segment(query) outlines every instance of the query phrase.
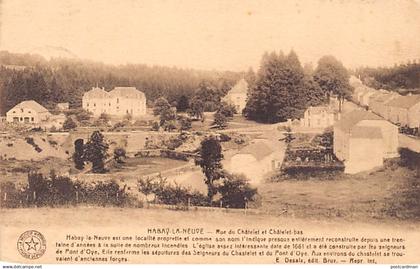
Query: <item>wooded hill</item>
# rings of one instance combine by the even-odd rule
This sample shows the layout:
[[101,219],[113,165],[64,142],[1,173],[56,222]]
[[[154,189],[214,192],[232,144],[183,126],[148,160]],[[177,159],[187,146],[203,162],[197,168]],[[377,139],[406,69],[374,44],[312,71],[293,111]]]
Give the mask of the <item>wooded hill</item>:
[[151,102],[161,96],[166,97],[171,104],[175,105],[180,99],[191,98],[199,87],[200,83],[205,82],[212,85],[218,91],[225,94],[243,74],[237,72],[223,71],[210,71],[187,69],[182,69],[174,67],[150,66],[143,64],[131,64],[114,66],[92,61],[75,59],[55,59],[47,60],[38,55],[22,54],[16,54],[1,50],[0,55],[0,114],[4,115],[9,109],[21,101],[30,99],[38,102],[48,108],[53,108],[58,102],[69,102],[71,107],[81,107],[81,99],[84,92],[89,90],[94,86],[104,87],[109,90],[117,86],[133,86],[144,92],[149,102]]

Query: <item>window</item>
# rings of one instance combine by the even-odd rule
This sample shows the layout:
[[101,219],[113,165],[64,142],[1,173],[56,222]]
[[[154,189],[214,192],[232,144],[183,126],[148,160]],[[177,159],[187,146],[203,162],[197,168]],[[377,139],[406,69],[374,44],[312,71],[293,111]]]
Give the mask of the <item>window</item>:
[[31,121],[33,122],[34,121],[34,117],[31,117]]
[[119,103],[119,98],[117,98],[117,103]]
[[31,111],[29,109],[28,113],[31,114]]
[[87,107],[89,107],[89,103],[87,103]]
[[16,111],[13,111],[13,113],[16,113]]
[[96,107],[96,103],[94,103],[94,107]]
[[22,107],[21,110],[22,114],[24,111],[24,109]]

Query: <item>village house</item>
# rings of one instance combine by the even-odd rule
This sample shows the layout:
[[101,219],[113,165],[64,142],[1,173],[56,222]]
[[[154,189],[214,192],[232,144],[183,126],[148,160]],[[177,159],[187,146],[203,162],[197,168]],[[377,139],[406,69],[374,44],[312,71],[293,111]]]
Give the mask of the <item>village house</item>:
[[58,109],[56,110],[63,111],[68,110],[69,108],[69,103],[67,102],[63,103],[57,103],[56,108]]
[[30,124],[37,124],[48,119],[51,115],[49,111],[44,107],[35,101],[31,100],[27,100],[20,103],[15,106],[6,113],[6,118],[7,122],[19,123]]
[[260,183],[266,174],[280,168],[281,162],[281,157],[279,153],[273,148],[271,143],[266,139],[256,139],[247,146],[243,148],[236,154],[232,157],[228,166],[231,173],[242,174],[249,178],[251,183],[257,184]]
[[387,119],[392,122],[401,126],[405,126],[413,129],[420,128],[420,95],[409,95],[405,96],[400,96],[390,101],[386,104],[387,110]]
[[363,171],[369,170],[373,168],[382,166],[384,159],[398,156],[398,127],[379,116],[367,111],[355,110],[342,116],[341,120],[334,125],[334,138],[333,147],[335,156],[340,160],[344,162],[346,173],[357,173]]
[[236,113],[242,114],[242,112],[246,105],[248,92],[248,84],[245,79],[242,79],[238,81],[226,95],[222,100],[229,104],[233,105],[235,107]]
[[339,118],[339,114],[336,110],[329,106],[318,106],[314,107],[310,106],[304,113],[304,117],[300,119],[301,125],[301,127],[316,128],[325,128],[333,125],[335,121]]
[[146,114],[146,98],[143,92],[139,91],[134,87],[116,87],[112,90],[108,92],[103,88],[94,87],[83,95],[82,104],[83,109],[91,112],[97,117],[104,113],[113,116],[121,116],[130,115],[134,117],[142,116]]
[[392,100],[400,96],[396,93],[392,93],[384,91],[379,91],[381,92],[371,97],[369,101],[369,109],[376,114],[388,120],[387,115],[387,103]]
[[363,93],[359,96],[359,103],[360,105],[365,107],[369,107],[369,101],[371,97],[372,96],[378,93],[377,92],[377,91],[371,88],[366,88]]

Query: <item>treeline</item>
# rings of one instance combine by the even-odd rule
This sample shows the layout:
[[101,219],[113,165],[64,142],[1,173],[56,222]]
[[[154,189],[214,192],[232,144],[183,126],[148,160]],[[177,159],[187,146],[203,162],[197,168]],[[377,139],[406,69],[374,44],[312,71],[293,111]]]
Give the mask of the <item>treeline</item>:
[[416,89],[420,88],[420,63],[413,62],[413,63],[402,64],[391,67],[369,68],[371,67],[360,68],[355,71],[356,75],[360,76],[364,83],[370,87],[378,89],[397,90],[401,88],[404,89]]
[[20,54],[14,54],[4,51],[0,51],[0,111],[2,115],[12,107],[23,100],[32,99],[49,108],[53,108],[57,102],[69,102],[72,108],[81,106],[81,100],[84,92],[97,85],[109,89],[119,86],[133,86],[144,92],[149,101],[153,101],[162,95],[172,104],[177,105],[180,101],[185,106],[185,99],[190,99],[200,87],[200,83],[210,84],[215,89],[223,93],[230,89],[240,77],[240,73],[227,71],[223,72],[182,69],[174,67],[150,66],[142,64],[134,64],[114,66],[85,60],[61,59],[52,59],[48,61],[38,55]]
[[310,106],[314,106],[326,103],[331,94],[337,95],[342,100],[351,96],[352,89],[349,83],[349,76],[348,72],[342,64],[332,56],[324,56],[319,60],[317,68],[314,70],[307,66],[303,68],[295,52],[291,51],[287,56],[283,52],[277,53],[266,53],[262,58],[260,67],[252,87],[244,113],[247,118],[261,122],[274,123],[302,117],[306,108]]

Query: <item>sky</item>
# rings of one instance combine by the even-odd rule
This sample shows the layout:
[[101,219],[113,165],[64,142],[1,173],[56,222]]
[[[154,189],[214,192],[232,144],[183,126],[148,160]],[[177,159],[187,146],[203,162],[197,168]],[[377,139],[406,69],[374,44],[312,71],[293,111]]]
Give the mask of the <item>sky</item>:
[[420,0],[383,0],[373,1],[304,0],[260,1],[239,0],[36,0],[0,0],[0,49],[15,52],[45,52],[53,47],[64,48],[80,58],[115,64],[140,63],[190,68],[242,71],[252,67],[257,70],[262,54],[266,51],[296,51],[302,63],[315,63],[324,55],[333,55],[350,68],[361,66],[387,66],[420,58]]

